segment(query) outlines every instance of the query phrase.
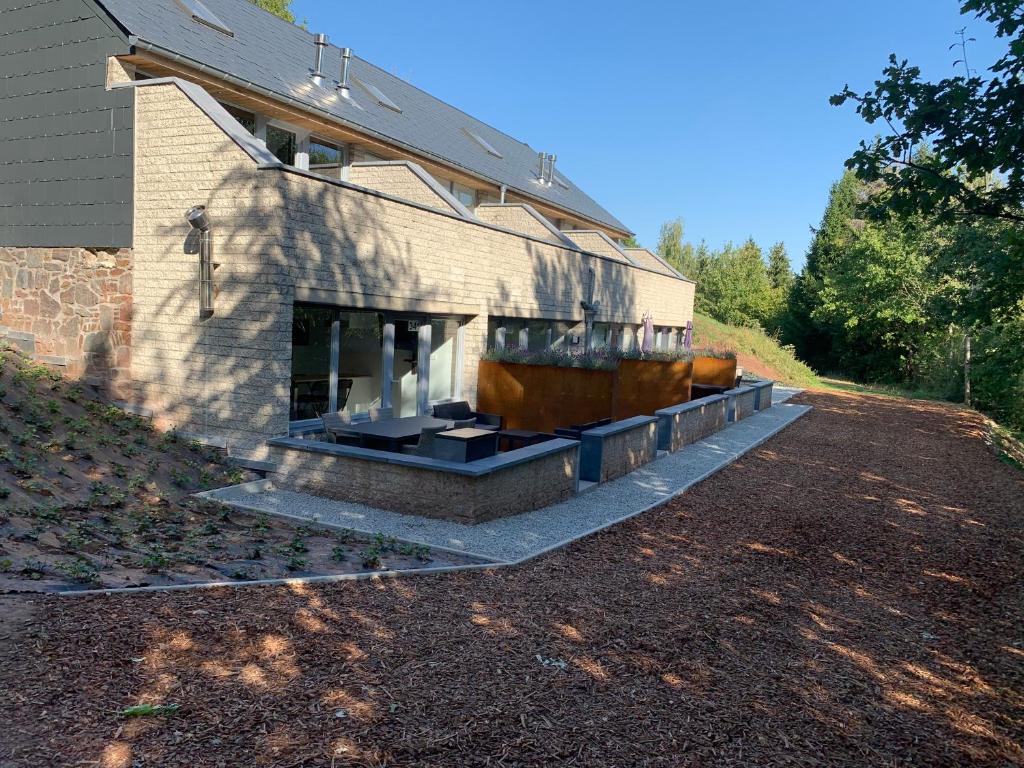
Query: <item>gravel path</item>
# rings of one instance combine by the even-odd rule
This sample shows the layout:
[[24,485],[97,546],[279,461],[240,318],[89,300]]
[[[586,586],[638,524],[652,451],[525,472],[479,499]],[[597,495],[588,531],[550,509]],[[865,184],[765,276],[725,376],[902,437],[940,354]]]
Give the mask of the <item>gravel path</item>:
[[362,505],[278,489],[251,494],[238,487],[207,493],[210,497],[246,509],[307,519],[371,534],[380,533],[435,548],[452,550],[497,563],[519,562],[565,544],[661,504],[725,466],[804,415],[810,407],[786,402],[794,391],[783,390],[773,406],[677,453],[664,456],[625,477],[596,487],[565,502],[528,513],[470,526],[391,512]]
[[[1024,475],[991,455],[979,417],[947,406],[854,395],[805,394],[796,398],[815,409],[769,441],[662,507],[515,568],[390,581],[82,598],[34,597],[35,624],[0,636],[0,765],[11,768],[76,765],[131,766],[587,766],[1024,766]],[[126,719],[118,711],[141,702],[179,704],[177,715]]]

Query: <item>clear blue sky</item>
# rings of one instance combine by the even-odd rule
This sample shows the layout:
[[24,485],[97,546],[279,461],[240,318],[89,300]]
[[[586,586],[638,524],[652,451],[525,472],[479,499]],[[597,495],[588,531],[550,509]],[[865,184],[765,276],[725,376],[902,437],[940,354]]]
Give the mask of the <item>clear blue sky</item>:
[[999,48],[987,23],[959,15],[957,0],[792,0],[703,3],[652,1],[568,3],[523,0],[511,3],[391,0],[373,3],[341,3],[294,0],[295,16],[363,57],[540,150],[556,153],[560,169],[635,231],[642,244],[654,247],[661,222],[681,215],[688,239],[716,246],[752,236],[764,247],[783,240],[797,269],[802,264],[812,225],[819,222],[830,187],[859,139],[873,134],[850,107],[830,108],[827,98],[848,82],[857,90],[869,88],[893,51],[917,64],[930,79],[947,76],[958,55],[947,48],[962,25],[978,40],[967,51],[974,68],[992,63]]

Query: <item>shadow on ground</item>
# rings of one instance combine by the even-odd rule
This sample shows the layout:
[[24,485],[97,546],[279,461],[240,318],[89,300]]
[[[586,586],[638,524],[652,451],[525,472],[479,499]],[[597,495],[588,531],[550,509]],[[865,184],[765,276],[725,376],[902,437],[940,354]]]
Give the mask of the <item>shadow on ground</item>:
[[[799,397],[815,411],[717,475],[664,507],[514,570],[389,581],[74,599],[36,598],[36,623],[29,631],[7,634],[0,664],[0,688],[11,692],[0,704],[4,766],[97,762],[101,765],[435,766],[520,765],[1024,765],[1020,722],[1024,704],[1024,639],[1021,634],[1024,476],[991,456],[979,417],[941,404],[852,395],[810,394]],[[117,712],[139,702],[180,704],[177,716],[126,719]]]

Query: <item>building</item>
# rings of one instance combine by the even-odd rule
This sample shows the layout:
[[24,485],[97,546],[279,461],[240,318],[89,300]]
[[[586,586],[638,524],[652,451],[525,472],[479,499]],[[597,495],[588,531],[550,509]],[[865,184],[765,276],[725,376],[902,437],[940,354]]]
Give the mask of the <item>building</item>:
[[649,251],[621,246],[630,230],[559,171],[554,155],[537,151],[317,36],[240,0],[0,0],[0,332],[41,359],[110,386],[119,398],[151,410],[162,423],[226,446],[235,455],[259,458],[268,437],[287,433],[289,422],[329,408],[359,413],[374,405],[413,415],[448,397],[474,401],[477,363],[487,345],[580,346],[585,338],[583,302],[594,307],[592,344],[624,346],[634,342],[644,312],[653,313],[662,347],[674,346],[692,315],[694,285]]

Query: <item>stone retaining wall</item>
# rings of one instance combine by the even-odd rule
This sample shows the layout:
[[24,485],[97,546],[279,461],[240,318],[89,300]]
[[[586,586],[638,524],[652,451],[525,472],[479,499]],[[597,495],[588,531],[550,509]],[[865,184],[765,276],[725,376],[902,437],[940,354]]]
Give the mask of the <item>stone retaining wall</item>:
[[625,475],[654,460],[657,454],[657,421],[655,417],[639,416],[584,432],[582,436],[580,474],[581,479],[590,482],[605,482]]
[[110,384],[115,395],[125,396],[129,376],[132,320],[132,253],[131,249],[99,250],[80,248],[22,248],[0,247],[0,330],[15,344],[44,362],[65,367],[69,376],[89,376],[95,383]]
[[729,398],[727,411],[729,422],[737,422],[751,416],[755,411],[755,391],[752,387],[746,386],[742,386],[726,391],[724,394]]
[[773,398],[773,388],[774,382],[769,381],[755,383],[753,386],[755,391],[755,410],[760,411],[771,407]]
[[461,474],[436,468],[447,463],[424,459],[416,467],[411,456],[401,463],[401,458],[386,452],[357,449],[346,452],[380,455],[375,459],[343,454],[345,448],[327,445],[327,449],[341,449],[336,453],[273,445],[270,458],[279,466],[269,477],[277,487],[397,512],[472,524],[542,508],[569,498],[577,492],[578,443],[566,441],[564,448],[520,463],[514,463],[485,474]]
[[694,443],[727,427],[727,408],[729,399],[725,394],[709,396],[670,408],[659,410],[656,414],[659,420],[658,427],[658,447],[663,450],[677,451],[687,445]]

